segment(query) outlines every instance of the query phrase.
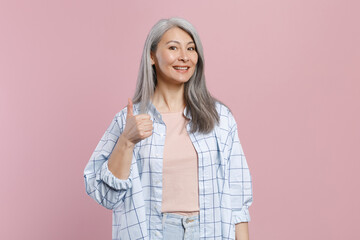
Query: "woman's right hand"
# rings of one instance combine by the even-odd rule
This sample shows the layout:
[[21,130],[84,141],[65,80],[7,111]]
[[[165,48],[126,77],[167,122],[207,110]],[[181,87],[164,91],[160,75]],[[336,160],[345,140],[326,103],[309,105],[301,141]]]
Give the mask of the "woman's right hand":
[[122,134],[122,136],[135,145],[138,142],[152,135],[153,125],[153,123],[151,119],[149,114],[145,114],[133,115],[133,104],[130,98],[128,100],[127,110],[126,123],[125,128]]

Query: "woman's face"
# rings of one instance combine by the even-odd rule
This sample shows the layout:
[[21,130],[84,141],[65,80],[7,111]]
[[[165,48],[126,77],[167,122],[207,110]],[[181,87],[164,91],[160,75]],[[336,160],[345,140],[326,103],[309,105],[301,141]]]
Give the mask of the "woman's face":
[[158,81],[165,81],[169,83],[176,84],[182,84],[188,81],[194,73],[198,59],[198,55],[195,48],[195,44],[193,40],[189,34],[183,30],[177,27],[174,27],[165,32],[158,44],[157,49],[155,53],[151,52],[151,58],[152,64],[155,64],[156,72]]

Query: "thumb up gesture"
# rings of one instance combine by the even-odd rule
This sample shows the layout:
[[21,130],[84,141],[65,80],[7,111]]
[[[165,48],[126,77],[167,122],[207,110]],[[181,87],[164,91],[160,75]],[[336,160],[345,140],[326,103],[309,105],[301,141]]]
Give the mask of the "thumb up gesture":
[[134,117],[133,110],[133,104],[130,98],[128,100],[127,110],[126,123],[125,128],[122,134],[124,137],[135,145],[138,142],[152,135],[153,125],[153,123],[151,119],[149,114],[143,114],[135,115]]

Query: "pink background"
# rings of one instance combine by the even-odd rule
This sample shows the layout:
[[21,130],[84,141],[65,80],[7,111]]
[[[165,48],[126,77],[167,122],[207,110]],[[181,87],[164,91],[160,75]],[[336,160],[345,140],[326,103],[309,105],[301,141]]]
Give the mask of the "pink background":
[[127,98],[133,96],[140,58],[146,36],[152,25],[161,18],[180,16],[192,22],[198,30],[205,49],[207,84],[212,93],[231,107],[239,124],[239,134],[253,177],[254,202],[251,208],[250,236],[252,240],[273,239],[360,239],[359,151],[360,143],[360,52],[359,1],[329,0],[273,1],[131,1],[58,1],[38,0],[26,1],[2,0],[0,4],[0,157],[1,161],[0,188],[0,239],[88,239],[111,239],[111,212],[102,207],[85,194],[83,170],[98,142],[115,114],[126,105]]

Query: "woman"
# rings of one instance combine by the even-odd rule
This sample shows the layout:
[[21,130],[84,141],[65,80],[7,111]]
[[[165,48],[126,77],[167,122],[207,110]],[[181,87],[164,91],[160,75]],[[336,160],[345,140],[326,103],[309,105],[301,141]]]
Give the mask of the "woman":
[[100,204],[113,211],[113,239],[236,239],[248,239],[248,227],[247,223],[250,219],[248,208],[252,202],[251,178],[247,164],[238,136],[236,121],[228,108],[210,95],[205,85],[203,49],[198,34],[192,25],[183,18],[162,19],[153,26],[145,42],[134,100],[128,100],[128,105],[116,115],[94,151],[85,169],[84,174],[87,193]]

